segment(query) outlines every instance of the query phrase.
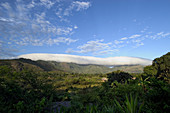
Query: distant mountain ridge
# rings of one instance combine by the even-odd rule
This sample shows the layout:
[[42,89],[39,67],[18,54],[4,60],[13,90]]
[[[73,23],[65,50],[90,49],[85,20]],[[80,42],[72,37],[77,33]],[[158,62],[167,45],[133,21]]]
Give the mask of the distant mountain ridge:
[[28,59],[20,58],[20,59],[2,60],[0,60],[0,65],[6,65],[10,66],[16,70],[21,71],[19,70],[28,69],[32,69],[38,71],[59,71],[72,73],[76,73],[93,74],[97,74],[102,73],[102,74],[111,72],[117,70],[122,70],[131,73],[142,73],[143,71],[144,66],[140,65],[133,65],[119,66],[115,66],[112,68],[111,68],[107,66],[102,65],[86,64],[81,64],[71,63],[63,62],[49,61],[45,61],[41,60],[35,61]]
[[35,61],[40,60],[48,61],[65,62],[70,63],[83,64],[87,64],[104,65],[150,65],[152,64],[152,60],[147,59],[143,58],[135,57],[122,56],[112,57],[103,58],[88,56],[71,55],[67,54],[55,54],[39,53],[34,53],[30,54],[24,54],[17,57],[18,58],[23,58],[30,59]]

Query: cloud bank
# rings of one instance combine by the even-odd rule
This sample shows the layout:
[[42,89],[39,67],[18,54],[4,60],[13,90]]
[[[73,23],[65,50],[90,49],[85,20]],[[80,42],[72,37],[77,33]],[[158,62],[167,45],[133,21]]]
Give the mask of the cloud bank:
[[34,60],[41,60],[50,61],[65,62],[81,64],[88,64],[105,65],[138,65],[136,64],[145,65],[151,65],[152,61],[148,59],[139,58],[135,57],[128,57],[124,56],[114,57],[102,58],[86,56],[71,55],[65,54],[47,54],[38,53],[34,54],[26,54],[18,56],[17,58],[24,58]]

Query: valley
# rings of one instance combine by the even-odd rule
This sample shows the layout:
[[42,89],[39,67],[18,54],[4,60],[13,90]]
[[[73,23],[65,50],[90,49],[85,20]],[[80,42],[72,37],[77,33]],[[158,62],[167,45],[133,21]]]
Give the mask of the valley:
[[[169,107],[164,107],[169,105],[170,84],[170,53],[167,54],[153,60],[153,64],[148,66],[135,65],[117,66],[112,67],[108,66],[80,64],[49,61],[33,61],[29,59],[8,59],[0,60],[0,101],[2,102],[0,106],[0,112],[24,112],[28,113],[39,112],[45,112],[50,113],[54,112],[65,113],[77,113],[81,112],[85,113],[94,112],[105,113],[110,112],[121,113],[127,110],[130,110],[134,108],[139,112],[147,112],[151,110],[155,113],[159,113],[161,111],[167,113]],[[129,102],[129,106],[125,103]],[[142,103],[139,105],[137,104]]]

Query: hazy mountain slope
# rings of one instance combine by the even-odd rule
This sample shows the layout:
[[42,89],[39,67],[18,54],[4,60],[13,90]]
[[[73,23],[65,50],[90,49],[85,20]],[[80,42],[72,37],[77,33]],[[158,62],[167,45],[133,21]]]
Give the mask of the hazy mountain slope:
[[99,65],[84,65],[72,63],[58,62],[50,62],[54,65],[55,65],[56,68],[62,70],[66,72],[77,73],[88,73],[92,74],[97,73],[107,73],[113,71],[113,69],[111,69],[105,66]]
[[17,70],[21,70],[25,68],[27,69],[31,69],[39,71],[61,71],[73,73],[84,73],[91,74],[104,73],[108,73],[117,70],[122,70],[131,73],[139,73],[143,72],[143,70],[144,66],[140,65],[122,66],[114,66],[114,68],[110,68],[107,66],[102,65],[82,64],[68,63],[64,62],[46,61],[39,60],[37,61],[33,61],[29,59],[25,59],[21,58],[22,59],[5,60],[0,60],[0,65],[8,65],[12,67]]
[[1,65],[5,65],[9,66],[18,71],[20,71],[24,69],[29,69],[37,71],[42,71],[44,70],[40,67],[36,65],[36,62],[28,59],[23,59],[25,60],[21,59],[15,59],[11,60],[0,60],[0,67]]
[[146,66],[138,65],[134,65],[132,66],[118,66],[113,68],[114,71],[118,70],[122,70],[126,72],[133,73],[142,73],[143,72],[143,68]]

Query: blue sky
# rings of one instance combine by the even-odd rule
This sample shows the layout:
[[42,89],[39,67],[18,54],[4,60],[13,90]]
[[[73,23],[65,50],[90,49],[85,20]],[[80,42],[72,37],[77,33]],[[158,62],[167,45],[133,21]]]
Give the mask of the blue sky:
[[84,56],[91,56],[105,58],[107,57],[124,56],[140,57],[149,59],[153,59],[169,52],[170,48],[170,6],[170,0],[31,0],[1,0],[0,3],[0,58],[7,58],[24,54],[39,53],[66,54]]

